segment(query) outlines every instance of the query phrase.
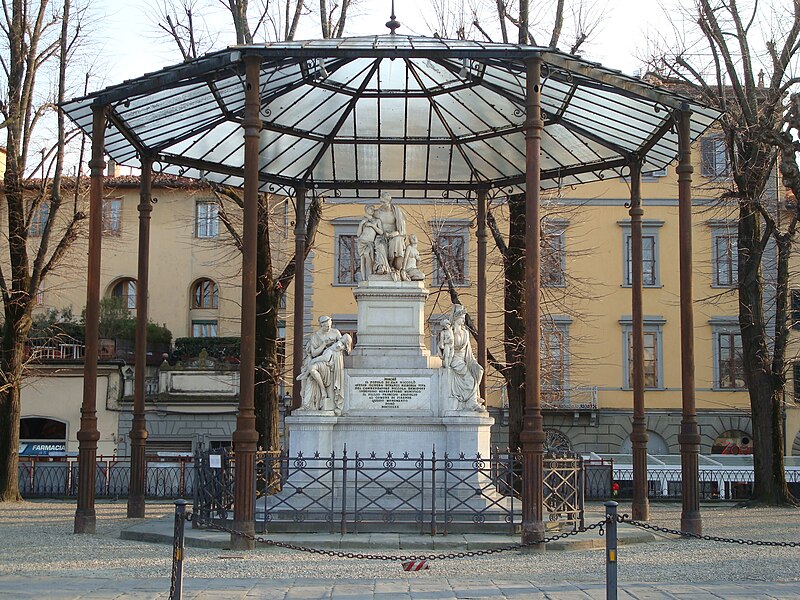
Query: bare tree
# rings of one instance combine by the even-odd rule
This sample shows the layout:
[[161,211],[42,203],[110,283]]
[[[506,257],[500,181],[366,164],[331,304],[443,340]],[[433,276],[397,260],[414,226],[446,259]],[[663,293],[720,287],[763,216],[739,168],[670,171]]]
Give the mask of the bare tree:
[[[57,267],[79,234],[85,215],[62,192],[62,174],[64,169],[67,135],[63,113],[57,112],[53,145],[41,152],[41,162],[34,170],[43,177],[39,186],[32,185],[28,161],[35,153],[37,126],[43,126],[48,117],[52,118],[56,103],[64,101],[67,85],[67,68],[80,38],[82,13],[68,0],[53,8],[47,0],[32,2],[14,0],[9,7],[6,3],[0,21],[4,51],[0,58],[7,85],[2,103],[3,127],[6,133],[6,167],[3,183],[4,200],[8,221],[8,235],[4,249],[7,253],[0,262],[0,294],[2,298],[4,319],[0,349],[0,501],[20,499],[17,477],[20,417],[20,389],[25,370],[26,340],[32,324],[32,313],[38,289],[46,276]],[[43,102],[39,102],[48,88],[54,90]],[[31,233],[31,227],[36,227],[36,238]]]
[[[256,265],[257,280],[256,311],[256,348],[255,405],[256,427],[259,434],[259,446],[272,451],[280,449],[279,428],[279,410],[280,404],[279,389],[283,375],[280,359],[279,310],[281,301],[295,276],[296,264],[294,254],[277,276],[273,258],[273,248],[270,241],[271,203],[275,197],[270,194],[260,194],[259,199],[258,241]],[[244,206],[243,201],[238,191],[227,187],[212,187],[220,206],[219,215],[239,251],[242,251],[241,216]],[[322,198],[314,196],[310,204],[306,224],[306,239],[305,258],[313,247],[322,213]],[[230,206],[235,211],[235,215],[231,213]],[[302,335],[301,331],[294,335]]]
[[[720,124],[727,152],[726,187],[720,198],[738,206],[738,309],[743,349],[745,381],[749,392],[753,425],[755,477],[752,500],[769,504],[794,503],[785,482],[783,433],[781,423],[783,395],[786,381],[788,266],[800,212],[795,207],[782,222],[763,200],[765,188],[774,171],[779,154],[783,152],[780,167],[786,186],[797,186],[796,148],[787,129],[798,125],[796,120],[787,122],[784,118],[786,96],[791,87],[800,83],[797,72],[800,49],[800,0],[787,3],[756,2],[741,6],[736,0],[698,0],[687,18],[699,27],[699,39],[676,38],[682,41],[675,50],[663,52],[652,61],[651,66],[668,84],[683,86],[723,113]],[[771,278],[775,280],[775,331],[770,333],[765,308],[771,301],[763,272],[765,251],[773,241],[777,248],[777,260]],[[766,43],[758,45],[757,39],[763,35]]]
[[[493,356],[490,362],[505,379],[509,409],[509,448],[519,448],[525,402],[524,323],[524,304],[525,206],[524,193],[506,197],[508,229],[506,235],[501,231],[491,206],[487,213],[487,222],[503,263],[504,280],[503,287],[504,291],[503,356],[501,360]],[[557,47],[567,33],[564,27],[566,10],[571,10],[574,17],[568,33],[574,37],[570,50],[575,53],[589,37],[600,17],[584,7],[587,3],[580,1],[571,3],[561,0],[539,6],[532,20],[527,0],[520,0],[515,12],[511,10],[508,0],[498,0],[490,3],[472,5],[471,24],[478,33],[489,41],[494,41],[492,31],[482,24],[487,10],[493,10],[502,41],[507,42],[516,28],[519,42],[536,44],[541,34],[549,29],[548,47]],[[452,13],[441,12],[436,16],[440,23],[452,22]],[[463,23],[456,27],[466,30]]]
[[[275,196],[263,193],[259,198],[258,247],[257,252],[256,340],[255,413],[260,447],[273,451],[280,448],[279,429],[279,388],[283,374],[280,367],[279,352],[279,305],[296,273],[295,257],[291,257],[278,275],[275,267],[270,239],[270,204]],[[255,38],[293,40],[301,17],[307,13],[304,0],[286,0],[285,5],[267,0],[262,0],[256,5],[248,4],[248,0],[218,0],[229,12],[238,43],[252,44]],[[199,49],[197,39],[211,40],[211,36],[198,30],[197,0],[184,0],[178,9],[165,4],[158,25],[176,45],[185,60],[196,57]],[[240,216],[244,201],[238,191],[225,187],[213,187],[220,206],[219,215],[237,248],[241,251]],[[331,5],[321,0],[320,5],[322,34],[325,38],[342,35],[353,0],[342,0],[341,5],[335,3]],[[312,247],[321,217],[322,199],[314,195],[309,207],[306,231],[306,256]],[[302,336],[302,331],[293,333]]]

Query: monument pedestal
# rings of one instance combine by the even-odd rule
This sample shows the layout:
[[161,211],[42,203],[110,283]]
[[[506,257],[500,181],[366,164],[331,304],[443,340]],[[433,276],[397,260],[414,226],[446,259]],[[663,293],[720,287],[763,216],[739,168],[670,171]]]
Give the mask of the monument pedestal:
[[[425,302],[429,294],[422,282],[392,280],[389,276],[374,275],[353,291],[358,304],[357,343],[350,356],[344,358],[341,414],[311,409],[296,410],[285,421],[288,433],[289,479],[282,493],[266,498],[270,510],[287,511],[293,520],[311,519],[313,515],[355,512],[355,521],[382,520],[403,514],[420,515],[434,507],[471,511],[471,517],[504,501],[495,491],[486,471],[474,462],[476,457],[490,458],[490,432],[493,420],[486,411],[457,410],[451,397],[449,369],[442,369],[441,358],[429,355],[425,332]],[[340,460],[347,449],[347,461]],[[446,455],[454,464],[444,462]]]
[[489,456],[490,430],[493,420],[486,412],[455,411],[449,396],[449,383],[439,357],[431,356],[426,344],[425,327],[425,302],[429,294],[422,281],[395,281],[389,276],[372,275],[370,281],[362,281],[353,292],[358,304],[357,344],[345,361],[344,403],[341,416],[335,417],[324,411],[296,411],[286,419],[290,457],[302,452],[304,456],[341,454],[346,444],[349,454],[385,456],[391,452],[393,456],[418,456],[422,451],[428,457],[435,447],[437,456],[464,457]]
[[463,454],[465,458],[473,458],[477,455],[488,458],[490,450],[490,431],[494,420],[485,413],[443,417],[403,415],[396,411],[363,416],[322,417],[318,416],[294,415],[286,418],[287,427],[290,431],[289,457],[297,456],[299,451],[306,457],[313,456],[318,452],[321,457],[341,456],[346,445],[348,457],[369,456],[374,452],[377,458],[384,458],[390,453],[395,457],[400,457],[407,453],[411,457],[417,457],[422,453],[429,458],[435,447],[437,458],[444,458],[445,452],[449,457],[456,458]]

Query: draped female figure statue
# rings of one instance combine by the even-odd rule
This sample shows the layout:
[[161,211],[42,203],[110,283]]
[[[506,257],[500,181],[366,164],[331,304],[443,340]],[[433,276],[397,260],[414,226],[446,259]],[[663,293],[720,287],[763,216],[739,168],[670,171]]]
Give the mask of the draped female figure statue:
[[343,408],[344,390],[344,353],[349,354],[352,347],[352,337],[348,334],[344,334],[334,344],[330,346],[320,355],[310,360],[305,371],[297,377],[302,383],[301,393],[302,397],[301,410],[333,410],[336,416],[340,416]]
[[444,366],[449,380],[450,399],[454,406],[455,410],[482,412],[486,410],[483,406],[479,394],[479,386],[483,376],[483,369],[474,356],[471,345],[469,331],[465,324],[466,313],[462,305],[454,305],[452,319],[452,351],[448,349],[449,359],[449,366]]

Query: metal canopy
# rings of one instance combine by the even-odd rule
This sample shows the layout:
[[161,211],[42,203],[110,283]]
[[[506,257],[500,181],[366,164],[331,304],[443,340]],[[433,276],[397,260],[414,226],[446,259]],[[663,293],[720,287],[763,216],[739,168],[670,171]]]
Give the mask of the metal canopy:
[[596,64],[548,48],[393,35],[238,46],[134,79],[64,104],[62,109],[86,134],[91,134],[93,102],[109,107],[105,152],[119,164],[138,168],[141,156],[150,156],[161,171],[239,187],[243,185],[244,144],[242,130],[245,91],[243,55],[261,57],[260,86],[262,131],[259,152],[261,190],[290,192],[298,184],[321,190],[402,190],[405,196],[439,196],[443,190],[464,192],[487,186],[518,192],[525,180],[525,59],[539,55],[542,60],[542,108],[545,125],[541,146],[541,181],[544,189],[624,175],[622,169],[636,157],[645,157],[643,171],[661,169],[677,156],[677,136],[672,113],[686,104],[692,110],[691,135],[694,141],[719,115],[716,111]]

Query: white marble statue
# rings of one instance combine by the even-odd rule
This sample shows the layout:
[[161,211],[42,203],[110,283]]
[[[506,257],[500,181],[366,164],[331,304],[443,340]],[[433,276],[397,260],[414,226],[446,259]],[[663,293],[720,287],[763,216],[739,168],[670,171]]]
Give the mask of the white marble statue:
[[318,356],[310,360],[304,372],[298,378],[302,384],[301,388],[302,401],[301,410],[307,411],[324,410],[332,410],[336,416],[341,416],[344,398],[344,354],[349,354],[352,348],[352,340],[350,334],[344,334],[332,345],[327,348]]
[[381,222],[384,234],[377,243],[383,242],[389,266],[393,274],[397,275],[403,268],[403,263],[405,255],[406,237],[406,220],[404,212],[399,206],[393,204],[391,195],[383,191],[381,195],[381,203],[376,207],[374,215]]
[[450,368],[454,354],[454,337],[451,322],[447,319],[443,319],[442,324],[442,329],[439,334],[438,343],[439,354],[442,359],[442,366],[446,368]]
[[304,363],[316,357],[320,356],[325,349],[332,345],[343,336],[338,329],[332,327],[332,321],[329,316],[324,315],[318,318],[319,325],[319,329],[310,336],[305,346],[305,352]]
[[389,272],[389,268],[384,239],[384,231],[381,221],[374,216],[375,206],[367,205],[365,209],[365,216],[359,224],[357,232],[357,247],[361,262],[360,269],[363,280],[369,280],[371,274],[385,274]]
[[[319,318],[319,329],[310,336],[304,347],[304,356],[300,374],[297,379],[304,382],[308,377],[310,365],[313,360],[319,357],[330,347],[338,341],[342,336],[338,329],[332,327],[332,321],[329,316],[324,315]],[[305,386],[301,387],[302,407],[305,408],[307,404],[314,404],[313,410],[322,410],[322,406],[311,403],[307,403],[305,399]]]
[[420,253],[417,247],[418,241],[416,235],[412,234],[409,237],[409,243],[405,250],[403,265],[401,272],[401,279],[404,281],[423,281],[425,277],[424,273],[419,268]]
[[[474,356],[471,345],[469,331],[465,324],[466,312],[462,305],[453,305],[452,316],[452,356],[448,361],[448,365],[444,364],[444,349],[442,349],[443,367],[446,371],[450,394],[450,400],[455,410],[464,411],[484,412],[486,410],[479,395],[479,385],[483,375],[483,369]],[[440,346],[443,341],[440,337]]]

